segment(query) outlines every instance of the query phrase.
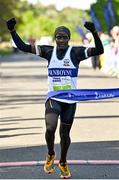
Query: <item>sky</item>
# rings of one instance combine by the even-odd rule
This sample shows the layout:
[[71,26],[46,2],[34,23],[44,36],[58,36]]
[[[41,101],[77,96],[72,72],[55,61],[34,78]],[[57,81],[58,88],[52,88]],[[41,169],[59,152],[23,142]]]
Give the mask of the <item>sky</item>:
[[97,1],[95,0],[26,0],[30,3],[34,3],[33,4],[37,2],[39,2],[45,5],[54,4],[58,10],[61,10],[65,7],[69,7],[78,8],[84,10],[89,9],[91,4],[91,3],[95,3]]

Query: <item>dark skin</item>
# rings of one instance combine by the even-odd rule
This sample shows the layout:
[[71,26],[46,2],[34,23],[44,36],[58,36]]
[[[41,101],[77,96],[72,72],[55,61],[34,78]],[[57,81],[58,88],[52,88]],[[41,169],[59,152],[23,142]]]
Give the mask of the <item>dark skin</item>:
[[[57,47],[57,48],[59,51],[64,50],[65,50],[69,47],[69,43],[70,39],[66,33],[62,31],[62,32],[57,33],[55,39]],[[91,53],[92,49],[95,49],[93,48],[88,48],[88,51],[87,52],[89,57],[93,55],[91,54],[92,52]],[[36,52],[35,47],[36,46],[32,45],[32,51],[35,55]]]
[[[64,32],[59,32],[58,34],[57,32],[55,39],[58,50],[62,50],[67,49],[69,45],[68,44],[70,39],[69,39],[68,35]],[[34,44],[33,46],[32,44],[32,52],[35,54],[36,53],[35,48]]]
[[[70,132],[74,118],[76,108],[76,104],[71,104],[59,102],[56,99],[54,106],[52,106],[52,101],[50,98],[48,103],[50,104],[46,104],[45,118],[46,126],[46,131],[45,136],[47,144],[48,149],[48,153],[49,155],[53,155],[55,154],[54,149],[55,131],[56,131],[59,114],[62,121],[60,125],[60,135],[61,153],[60,162],[66,163],[66,159],[68,150],[71,142],[70,137]],[[78,68],[80,61],[85,59],[91,56],[98,55],[99,55],[104,52],[103,51],[103,47],[98,35],[98,33],[96,32],[94,24],[90,22],[86,22],[84,26],[91,32],[92,32],[94,39],[95,43],[95,47],[93,48],[89,48],[77,46],[71,47],[71,51],[70,56],[68,60],[72,59],[71,60],[73,64],[76,68]],[[57,48],[57,50],[56,55],[58,60],[62,60],[64,57],[66,53],[69,46],[70,34],[70,32],[66,31],[66,28],[63,29],[59,28],[57,32],[56,30],[54,34]],[[7,26],[10,31],[14,41],[16,42],[17,47],[21,50],[25,52],[28,52],[36,54],[37,48],[35,48],[35,45],[31,44],[29,45],[25,44],[15,31],[15,27],[16,21],[14,18],[11,19],[7,21]],[[49,46],[46,45],[42,46],[38,46],[38,55],[48,60],[49,65],[51,61],[54,46]],[[52,67],[55,69],[57,64]],[[59,70],[60,69],[60,65],[58,65]],[[64,68],[66,67],[62,67],[61,71]],[[59,78],[60,80],[60,76],[59,74]],[[63,115],[65,114],[66,116]]]
[[61,33],[57,33],[55,38],[58,50],[59,49],[66,49],[64,48],[68,47],[69,40],[70,40],[67,34],[63,32],[59,32]]
[[[89,57],[99,55],[103,53],[104,51],[103,46],[97,32],[96,31],[94,23],[90,22],[85,22],[84,27],[89,30],[92,34],[94,38],[95,46],[95,47],[88,48],[87,52],[87,56]],[[16,19],[14,18],[11,19],[6,22],[6,23],[9,30],[13,36],[13,38],[17,43],[17,47],[21,50],[25,52],[28,52],[36,54],[35,45],[31,44],[32,45],[28,45],[23,42],[15,31]],[[62,51],[63,49],[63,51],[67,50],[68,45],[70,38],[65,37],[68,36],[65,31],[61,31],[56,34],[55,35],[55,39],[57,47],[57,48],[58,51]],[[75,49],[75,53],[77,50],[77,46],[76,48],[74,47]],[[59,36],[61,38],[56,38]]]

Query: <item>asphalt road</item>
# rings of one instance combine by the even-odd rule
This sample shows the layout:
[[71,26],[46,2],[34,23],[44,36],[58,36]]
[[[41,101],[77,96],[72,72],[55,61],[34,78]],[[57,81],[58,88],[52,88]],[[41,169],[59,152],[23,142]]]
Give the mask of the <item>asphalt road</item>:
[[[45,132],[44,111],[44,104],[47,92],[47,62],[44,60],[39,60],[39,57],[21,54],[8,57],[1,57],[0,60],[0,133],[0,162],[40,161],[44,160],[47,152],[45,140],[44,136]],[[108,99],[110,100],[92,101],[86,101],[78,103],[75,119],[72,129],[71,134],[72,143],[69,150],[68,156],[68,160],[114,160],[118,161],[119,159],[119,99]],[[119,179],[119,164],[106,165],[99,163],[101,164],[69,164],[72,174],[72,179]],[[0,167],[0,179],[59,179],[59,170],[56,164],[55,173],[51,175],[48,175],[43,172],[43,165],[34,166],[16,166]],[[107,77],[98,70],[93,70],[92,68],[86,67],[82,62],[80,70],[80,75],[78,79],[78,88],[114,88],[119,87],[119,79],[112,77]],[[55,144],[57,159],[59,159],[60,154],[59,135],[58,128],[57,128]]]

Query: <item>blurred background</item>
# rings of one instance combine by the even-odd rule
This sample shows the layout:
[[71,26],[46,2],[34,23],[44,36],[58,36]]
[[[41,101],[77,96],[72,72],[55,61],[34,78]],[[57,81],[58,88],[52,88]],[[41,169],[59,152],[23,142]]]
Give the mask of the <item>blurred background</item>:
[[27,43],[46,44],[53,45],[53,34],[56,27],[60,25],[64,25],[69,27],[71,31],[72,36],[71,37],[71,44],[80,45],[80,44],[93,46],[93,38],[91,34],[85,29],[83,25],[84,25],[85,21],[93,21],[102,41],[104,46],[105,53],[99,57],[94,57],[95,61],[90,60],[86,62],[87,66],[91,66],[94,69],[98,68],[104,73],[111,76],[119,77],[119,1],[117,0],[70,0],[70,2],[67,0],[59,0],[61,1],[53,0],[4,0],[6,1],[0,0],[0,56],[4,56],[13,53],[20,53],[12,40],[9,32],[6,27],[5,21],[13,17],[15,17],[17,21],[16,29],[21,38]]

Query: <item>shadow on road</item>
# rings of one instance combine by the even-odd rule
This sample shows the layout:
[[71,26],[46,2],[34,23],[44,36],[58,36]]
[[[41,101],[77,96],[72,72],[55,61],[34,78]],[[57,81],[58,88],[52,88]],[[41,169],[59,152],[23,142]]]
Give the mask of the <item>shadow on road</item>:
[[[68,159],[79,160],[110,160],[117,160],[119,156],[119,141],[107,141],[103,142],[90,142],[76,143],[72,143],[69,151],[68,158]],[[83,165],[79,164],[75,165],[70,164],[69,166],[71,170],[73,179],[108,179],[118,179],[119,177],[119,166],[117,165]],[[37,166],[30,166],[8,167],[0,168],[0,179],[53,179],[57,179],[59,176],[59,170],[57,164],[55,169],[55,173],[51,175],[48,175],[43,172],[43,167],[44,166],[41,165]],[[41,161],[45,159],[46,151],[46,146],[44,145],[42,146],[26,147],[12,148],[4,149],[0,149],[0,162],[5,162],[24,161]],[[57,155],[57,159],[59,159],[60,149],[60,148],[59,144],[56,144],[55,147]]]

